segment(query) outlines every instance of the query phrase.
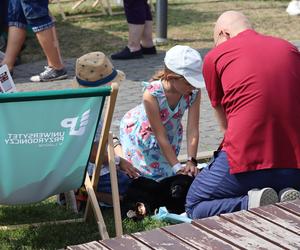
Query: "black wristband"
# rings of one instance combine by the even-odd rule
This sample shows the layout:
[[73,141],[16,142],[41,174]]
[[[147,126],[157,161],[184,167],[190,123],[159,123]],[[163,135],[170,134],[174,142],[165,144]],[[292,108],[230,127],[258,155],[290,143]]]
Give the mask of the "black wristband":
[[187,161],[191,162],[195,167],[199,164],[198,163],[197,160],[193,157],[188,157]]

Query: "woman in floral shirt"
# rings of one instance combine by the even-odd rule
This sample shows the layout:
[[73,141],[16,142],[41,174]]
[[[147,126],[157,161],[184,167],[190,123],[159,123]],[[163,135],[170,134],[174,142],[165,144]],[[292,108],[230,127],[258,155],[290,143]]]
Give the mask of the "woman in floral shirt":
[[196,175],[197,171],[196,164],[191,160],[189,160],[185,166],[181,165],[177,157],[179,153],[183,134],[183,129],[181,121],[185,111],[188,110],[187,135],[187,152],[189,159],[196,158],[199,136],[199,124],[200,102],[201,95],[200,88],[204,86],[202,75],[202,60],[200,54],[195,50],[187,46],[176,45],[167,52],[164,60],[165,64],[165,69],[152,78],[156,79],[149,83],[144,83],[145,87],[142,104],[127,112],[121,122],[120,129],[120,138],[123,149],[124,156],[140,171],[141,175],[152,179],[157,180],[180,173],[192,175]]

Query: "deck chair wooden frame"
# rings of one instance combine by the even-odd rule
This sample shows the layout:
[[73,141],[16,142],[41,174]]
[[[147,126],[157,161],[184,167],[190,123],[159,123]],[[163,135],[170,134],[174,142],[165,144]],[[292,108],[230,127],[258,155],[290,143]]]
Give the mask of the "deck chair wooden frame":
[[[90,215],[91,204],[93,209],[94,209],[93,203],[98,200],[94,194],[93,190],[97,190],[97,186],[99,179],[101,167],[103,163],[103,158],[100,156],[105,154],[106,146],[107,145],[109,165],[112,193],[113,206],[115,222],[116,236],[120,236],[123,234],[121,218],[120,206],[117,177],[114,157],[113,138],[112,133],[109,132],[111,121],[112,121],[113,113],[117,96],[117,92],[113,90],[108,103],[104,119],[101,135],[98,146],[96,158],[95,162],[96,168],[94,172],[91,181],[87,176],[85,185],[88,193],[91,192],[87,204],[84,217],[86,221]],[[102,227],[105,225],[102,215],[98,212],[94,210],[95,215],[97,220],[99,231],[103,238],[109,238],[106,227]],[[117,85],[113,83],[112,88],[117,90]]]
[[[86,170],[86,177],[82,176],[88,195],[88,200],[83,220],[85,221],[89,216],[89,210],[92,209],[96,220],[101,238],[105,239],[109,238],[104,220],[96,197],[95,192],[99,178],[100,169],[103,162],[101,155],[104,155],[107,146],[109,162],[109,166],[111,179],[113,205],[116,234],[118,236],[122,235],[122,227],[120,207],[116,168],[114,160],[114,152],[113,148],[112,135],[109,131],[115,106],[119,85],[116,83],[111,84],[113,85],[101,88],[102,90],[106,89],[99,108],[100,115],[104,113],[104,116],[101,135],[98,147],[96,161],[96,167],[92,179],[88,175]],[[19,93],[7,94],[1,94],[0,97],[1,108],[10,102],[16,102],[17,104],[21,101],[16,101],[21,95],[24,102],[29,101],[34,101],[43,102],[43,100],[64,99],[73,98],[75,93],[79,97],[83,98],[93,96],[102,96],[99,88],[85,88],[83,89],[78,89],[64,90]],[[82,221],[79,219],[72,220],[50,222],[50,224],[58,224]],[[0,230],[19,228],[18,224],[11,226],[4,226],[0,227]],[[0,196],[5,190],[5,186],[0,186]],[[4,167],[4,163],[0,158],[0,170]],[[93,137],[89,137],[91,142],[90,151],[93,143]],[[35,226],[46,224],[45,222],[41,223],[34,223]],[[64,190],[62,186],[59,192],[66,192],[70,190]],[[2,114],[2,117],[6,115],[8,111],[4,110]],[[86,155],[86,164],[88,163],[89,155]],[[0,197],[0,204],[8,205],[6,203],[1,202],[1,195]],[[12,192],[12,199],[15,199],[14,192]],[[37,193],[43,192],[39,189]],[[95,136],[94,131],[93,134],[89,136]],[[45,197],[39,200],[49,198]],[[24,204],[20,202],[15,204]],[[84,98],[84,100],[84,105],[86,102]],[[4,136],[1,133],[0,136]]]

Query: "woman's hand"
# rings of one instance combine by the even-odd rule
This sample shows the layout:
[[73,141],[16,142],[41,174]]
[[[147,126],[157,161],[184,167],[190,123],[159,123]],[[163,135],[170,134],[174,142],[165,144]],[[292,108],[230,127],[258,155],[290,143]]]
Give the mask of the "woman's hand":
[[193,162],[187,161],[186,164],[181,171],[178,171],[177,174],[182,174],[186,175],[193,176],[195,177],[198,173],[199,171],[197,167],[193,165],[195,164],[191,163]]
[[140,175],[140,171],[134,167],[133,167],[131,163],[124,158],[120,157],[120,163],[119,165],[121,170],[125,172],[130,178],[138,178]]

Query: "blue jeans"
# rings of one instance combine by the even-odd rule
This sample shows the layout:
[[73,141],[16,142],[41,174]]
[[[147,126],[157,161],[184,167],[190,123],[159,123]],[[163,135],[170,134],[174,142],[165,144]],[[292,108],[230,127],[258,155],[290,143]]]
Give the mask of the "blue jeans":
[[300,169],[290,169],[286,168],[274,169],[260,170],[237,174],[230,174],[226,151],[215,152],[215,157],[208,167],[204,169],[197,175],[188,192],[186,200],[186,210],[189,217],[194,219],[201,218],[242,210],[246,210],[248,207],[248,197],[247,193],[250,189],[270,187],[274,189],[278,192],[282,189],[289,187],[300,189]]
[[29,25],[31,26],[32,30],[36,33],[50,28],[54,26],[54,23],[52,18],[50,15],[48,7],[48,0],[10,0],[8,10],[8,25],[13,26],[24,29]]
[[[125,194],[132,179],[125,173],[122,171],[117,171],[117,175],[119,192],[120,195],[124,195]],[[111,186],[110,177],[110,173],[108,173],[106,174],[101,176],[100,175],[98,184],[97,189],[98,192],[107,193],[112,193]]]

